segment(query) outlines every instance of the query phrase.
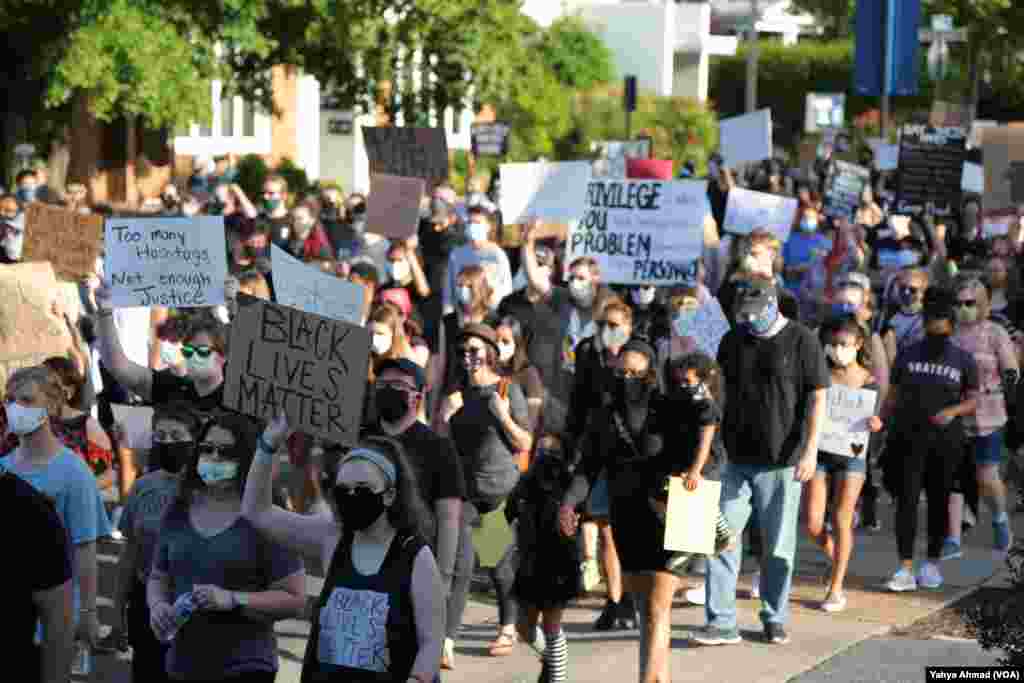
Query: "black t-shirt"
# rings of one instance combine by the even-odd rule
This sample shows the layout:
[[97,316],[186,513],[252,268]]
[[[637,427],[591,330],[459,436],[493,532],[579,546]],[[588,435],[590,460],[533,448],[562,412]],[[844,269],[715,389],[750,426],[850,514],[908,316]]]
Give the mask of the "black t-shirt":
[[567,402],[571,387],[571,378],[563,372],[562,341],[570,312],[571,302],[567,287],[555,286],[546,298],[532,303],[527,297],[526,289],[519,290],[504,299],[499,306],[500,317],[510,316],[515,318],[521,323],[529,363],[539,372],[547,394]]
[[[467,477],[471,477],[482,464],[497,462],[513,458],[514,448],[503,427],[490,408],[490,400],[499,385],[467,386],[462,389],[463,406],[451,417],[451,432]],[[507,387],[512,419],[522,428],[528,428],[528,408],[522,389],[514,382]]]
[[[453,441],[439,435],[417,420],[402,434],[393,437],[403,445],[409,462],[416,476],[420,493],[432,514],[437,500],[450,498],[465,500],[467,489],[462,465]],[[384,434],[378,427],[375,433]]]
[[768,466],[792,466],[799,457],[798,447],[802,440],[813,391],[830,387],[831,377],[818,337],[800,323],[790,320],[777,334],[769,338],[760,338],[742,333],[735,329],[729,331],[722,340],[718,353],[718,359],[725,381],[727,397],[722,427],[723,436],[730,461],[744,464]]
[[[716,295],[726,317],[731,321],[734,317],[734,309],[737,291],[737,282],[732,279],[734,270],[721,285]],[[795,296],[782,286],[777,286],[778,304],[780,313],[787,318],[794,321],[800,319],[800,309],[799,304]]]
[[10,549],[31,548],[31,558],[0,563],[0,582],[7,595],[5,602],[5,620],[10,634],[5,647],[5,666],[11,667],[10,671],[21,671],[20,680],[39,680],[39,650],[33,643],[39,612],[32,598],[34,593],[51,590],[62,585],[72,577],[69,538],[53,504],[32,486],[14,474],[5,473],[0,476],[0,509],[4,510],[3,518],[13,522],[7,526],[6,541]]
[[891,384],[898,387],[898,402],[894,418],[899,431],[910,434],[919,428],[933,428],[928,419],[944,409],[962,402],[966,397],[968,391],[977,390],[979,386],[979,377],[976,362],[970,353],[961,349],[950,341],[937,350],[931,347],[930,340],[926,339],[910,346],[898,355],[892,369]]
[[180,377],[168,370],[153,371],[152,386],[152,405],[162,405],[174,401],[183,401],[189,404],[198,412],[207,413],[213,412],[222,408],[223,400],[223,384],[211,393],[205,396],[200,397],[196,390],[193,382],[187,378]]
[[[701,441],[701,429],[708,426],[719,426],[722,419],[721,411],[713,400],[694,401],[688,398],[678,398],[670,395],[662,398],[662,403],[659,414],[671,417],[662,421],[667,449],[675,453],[679,473],[684,473],[694,464],[697,451]],[[716,477],[718,468],[724,463],[725,457],[720,428],[713,439],[711,453],[703,471],[704,476]]]
[[656,302],[649,307],[643,308],[633,305],[633,321],[632,336],[645,341],[654,346],[662,339],[668,338],[671,334],[669,314],[666,306]]

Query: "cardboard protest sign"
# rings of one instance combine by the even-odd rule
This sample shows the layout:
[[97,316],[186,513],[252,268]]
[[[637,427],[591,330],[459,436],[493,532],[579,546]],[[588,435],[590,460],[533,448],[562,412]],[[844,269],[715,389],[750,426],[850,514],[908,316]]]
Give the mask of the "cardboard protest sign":
[[720,153],[726,166],[733,168],[740,164],[760,161],[773,157],[771,109],[764,109],[752,113],[721,120],[719,126]]
[[832,167],[832,173],[825,188],[824,205],[824,213],[831,217],[844,217],[852,222],[860,203],[860,198],[863,191],[869,184],[871,175],[869,170],[860,166],[836,159]]
[[231,340],[232,362],[228,364],[224,388],[224,406],[229,409],[267,421],[273,420],[283,409],[294,429],[343,445],[353,445],[358,439],[369,366],[370,334],[364,328],[319,316],[240,294],[238,315],[232,326]]
[[25,212],[25,235],[22,261],[48,261],[59,278],[76,281],[93,274],[97,260],[103,253],[104,228],[103,217],[95,214],[83,215],[63,208],[37,202],[28,205]]
[[613,178],[623,179],[627,177],[627,160],[632,159],[648,159],[651,155],[653,140],[648,137],[633,140],[619,141],[599,141],[592,143],[591,150],[598,152],[598,158],[593,162],[594,177]]
[[106,223],[106,257],[104,269],[111,289],[113,305],[117,307],[160,306],[183,308],[217,306],[225,303],[224,288],[228,273],[223,217],[202,216],[194,218],[109,218]]
[[720,509],[721,482],[706,479],[700,482],[695,491],[686,491],[683,477],[674,476],[670,478],[663,548],[668,551],[714,555],[717,517]]
[[1019,223],[1019,218],[1015,210],[1008,210],[1006,211],[986,212],[982,218],[982,234],[986,238],[1009,235],[1011,230],[1015,223]]
[[369,232],[393,239],[406,240],[417,233],[420,217],[420,203],[425,190],[425,181],[420,178],[408,178],[380,174],[371,176],[371,191],[367,198],[367,223]]
[[364,127],[362,131],[371,174],[385,174],[410,178],[423,178],[431,188],[448,181],[449,173],[447,141],[444,130],[440,128],[386,127]]
[[983,202],[986,210],[996,211],[1014,208],[1024,203],[1024,128],[1008,126],[985,129],[983,136],[983,151],[985,170],[985,191]]
[[568,264],[577,258],[587,256],[594,258],[599,264],[603,281],[612,284],[666,285],[681,281],[686,274],[689,264],[702,255],[704,242],[704,221],[708,211],[705,181],[632,181],[595,179],[588,184],[585,197],[586,209],[582,218],[572,223],[564,263]]
[[854,389],[838,384],[833,384],[827,391],[825,420],[820,434],[819,449],[831,454],[862,459],[866,458],[870,432],[867,421],[876,413],[878,395],[877,391],[865,389]]
[[701,304],[696,313],[687,335],[693,338],[699,350],[712,358],[716,358],[721,340],[729,330],[731,326],[717,298],[712,297]]
[[897,211],[921,211],[929,203],[934,203],[937,215],[948,215],[952,208],[959,205],[962,193],[961,186],[966,153],[967,130],[963,127],[942,127],[938,128],[917,124],[905,124],[901,132],[899,160],[897,179]]
[[964,191],[976,194],[982,194],[984,191],[984,167],[980,164],[965,162],[961,182],[961,186]]
[[976,120],[972,121],[968,142],[968,149],[981,148],[983,144],[983,137],[987,129],[999,126],[999,122],[992,120]]
[[274,291],[277,303],[317,315],[346,322],[357,326],[362,324],[364,297],[362,286],[342,279],[301,262],[276,245],[271,245],[271,256],[274,279]]
[[511,128],[508,124],[497,122],[490,123],[475,123],[471,125],[471,149],[474,156],[506,156],[508,147],[508,139]]
[[502,164],[500,168],[502,187],[500,206],[504,223],[519,225],[534,216],[546,222],[567,223],[583,215],[588,182],[592,179],[591,162],[575,162],[545,163],[542,162]]
[[649,159],[626,159],[627,167],[626,175],[628,179],[643,179],[672,180],[673,176],[673,164],[672,160]]
[[52,265],[46,262],[31,262],[3,266],[0,270],[0,365],[23,358],[38,357],[33,365],[52,355],[64,355],[71,344],[71,338],[65,322],[52,315],[52,301],[57,282]]
[[783,244],[788,238],[798,209],[798,199],[790,198],[735,187],[730,189],[728,196],[724,229],[734,234],[748,234],[756,229],[770,230]]

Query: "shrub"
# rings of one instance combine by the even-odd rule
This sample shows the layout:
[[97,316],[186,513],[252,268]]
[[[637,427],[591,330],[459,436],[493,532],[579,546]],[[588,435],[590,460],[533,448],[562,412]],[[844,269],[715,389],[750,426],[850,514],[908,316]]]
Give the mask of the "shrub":
[[1005,654],[998,662],[1004,666],[1024,667],[1024,542],[1018,542],[1007,558],[1012,585],[1008,599],[997,604],[991,603],[982,608],[977,608],[969,614],[967,618],[981,645],[986,650],[995,649],[1002,650]]

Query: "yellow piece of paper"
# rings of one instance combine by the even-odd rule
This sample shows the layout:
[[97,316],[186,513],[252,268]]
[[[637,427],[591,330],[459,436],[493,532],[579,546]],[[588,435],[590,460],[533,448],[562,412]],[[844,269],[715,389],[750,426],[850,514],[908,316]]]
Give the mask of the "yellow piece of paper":
[[682,477],[671,477],[666,517],[666,526],[663,546],[665,550],[708,555],[713,555],[715,550],[715,530],[721,492],[721,483],[716,481],[702,480],[695,491],[686,491]]
[[510,544],[514,543],[514,532],[506,520],[503,503],[499,508],[482,516],[481,526],[472,530],[474,546],[480,561],[481,567],[490,568],[496,567]]

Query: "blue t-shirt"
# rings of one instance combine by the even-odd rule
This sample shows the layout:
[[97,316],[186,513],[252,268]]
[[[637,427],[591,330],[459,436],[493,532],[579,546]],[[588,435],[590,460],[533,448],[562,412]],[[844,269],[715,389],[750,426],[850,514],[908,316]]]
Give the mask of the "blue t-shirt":
[[89,543],[110,535],[112,528],[104,506],[95,477],[81,457],[65,447],[45,466],[26,470],[14,468],[13,454],[0,460],[0,467],[12,471],[53,502],[56,510],[69,535],[72,545]]
[[[831,251],[832,245],[831,241],[820,233],[806,233],[794,231],[785,243],[783,250],[784,265],[788,268],[809,265],[825,257]],[[802,278],[786,280],[787,287],[795,290],[799,288]]]
[[950,340],[937,349],[926,339],[912,345],[898,354],[892,369],[891,384],[898,389],[898,402],[894,423],[904,435],[915,434],[917,430],[934,429],[927,420],[941,411],[962,402],[970,392],[979,389],[979,376],[976,362],[970,353],[961,349]]

